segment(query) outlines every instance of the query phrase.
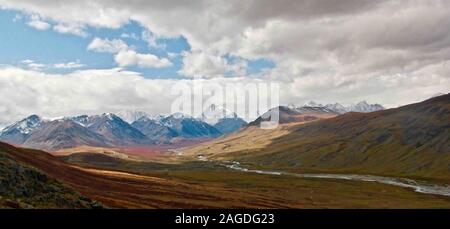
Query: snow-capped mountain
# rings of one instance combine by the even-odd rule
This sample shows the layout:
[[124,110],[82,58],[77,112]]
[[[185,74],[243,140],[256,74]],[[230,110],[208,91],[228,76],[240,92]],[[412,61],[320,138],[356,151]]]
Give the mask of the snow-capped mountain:
[[317,103],[314,101],[310,101],[306,103],[301,107],[323,107],[325,106],[319,103]]
[[325,105],[325,107],[336,112],[340,114],[346,113],[347,112],[347,108],[342,105],[339,103],[335,103],[333,104],[329,104]]
[[28,117],[5,128],[4,131],[4,132],[13,131],[17,131],[24,134],[28,134],[38,127],[39,126],[40,126],[43,120],[42,118],[36,115],[32,115]]
[[213,126],[222,133],[226,134],[234,132],[238,130],[247,124],[247,122],[241,118],[237,116],[237,114],[224,107],[220,105],[212,104],[204,110],[200,118],[203,121]]
[[182,113],[176,113],[166,116],[160,116],[157,118],[142,117],[142,118],[132,123],[132,126],[151,138],[151,139],[158,140],[164,142],[170,142],[174,138],[178,137],[187,138],[208,138],[220,136],[222,133],[214,127],[203,121]]
[[96,133],[100,134],[110,141],[115,143],[119,145],[139,145],[149,143],[147,136],[142,133],[136,129],[116,115],[111,113],[105,113],[101,115],[97,115],[89,117],[89,122],[87,126],[88,129]]
[[218,130],[209,124],[203,121],[181,113],[175,113],[177,114],[170,115],[161,119],[160,123],[165,126],[176,132],[178,136],[186,138],[211,137],[217,137],[223,134]]
[[[171,139],[177,137],[178,133],[170,128],[166,126],[161,123],[160,122],[161,119],[155,119],[147,117],[141,117],[140,119],[136,121],[131,124],[132,126],[133,127],[140,131],[151,139],[160,142],[165,143],[169,143]],[[159,117],[162,118],[164,117]]]
[[362,113],[372,112],[380,110],[384,110],[385,108],[379,104],[369,104],[365,101],[363,101],[356,104],[357,105],[352,105],[347,108],[347,111],[350,112],[364,112]]
[[376,111],[385,109],[382,105],[378,104],[369,104],[365,101],[360,102],[355,105],[345,106],[339,103],[329,104],[323,105],[319,103],[313,102],[315,101],[311,101],[296,109],[309,108],[325,108],[337,113],[341,114],[349,112],[360,112],[364,113]]
[[204,110],[200,118],[203,121],[211,125],[214,125],[219,122],[219,120],[226,118],[235,118],[238,116],[233,112],[220,105],[218,105],[212,104]]
[[0,132],[5,128],[9,125],[6,123],[0,123]]
[[223,132],[208,123],[185,114],[177,113],[170,115],[159,115],[151,116],[147,114],[136,112],[138,113],[127,113],[134,115],[128,116],[128,121],[141,116],[138,120],[134,121],[130,124],[117,115],[110,113],[106,113],[92,116],[84,115],[69,117],[61,117],[50,119],[44,119],[36,115],[33,115],[6,127],[0,134],[0,141],[4,141],[8,143],[49,150],[86,145],[103,147],[108,146],[137,146],[170,143],[176,138],[213,138],[241,127],[243,121],[235,117],[231,118],[222,119],[217,123]]
[[47,121],[36,115],[32,115],[28,117],[10,125],[3,129],[0,133],[0,140],[14,144],[20,144],[24,142],[34,131],[42,126],[42,125]]
[[148,113],[141,111],[125,110],[124,110],[114,113],[123,120],[129,123],[130,124],[138,120],[143,117],[150,117]]
[[66,117],[63,119],[70,120],[71,120],[83,126],[88,126],[90,123],[90,117],[86,115],[79,115],[81,116],[70,117]]
[[69,148],[84,145],[96,146],[101,147],[114,146],[114,143],[110,141],[100,134],[86,128],[79,123],[69,119],[63,118],[47,122],[39,128],[34,131],[21,145],[27,147],[48,150],[56,150],[64,148]]

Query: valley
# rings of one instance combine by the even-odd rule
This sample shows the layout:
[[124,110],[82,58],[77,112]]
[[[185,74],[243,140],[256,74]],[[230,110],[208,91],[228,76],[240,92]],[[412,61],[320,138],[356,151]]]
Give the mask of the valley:
[[[264,174],[253,174],[232,170],[206,162],[194,162],[171,165],[160,163],[137,162],[133,165],[119,166],[117,160],[121,163],[131,163],[122,159],[115,159],[115,164],[108,168],[108,163],[91,164],[90,166],[69,164],[41,151],[17,148],[2,144],[0,151],[23,163],[44,172],[49,176],[60,181],[78,193],[87,197],[98,201],[108,208],[399,208],[450,208],[450,198],[437,195],[422,194],[414,192],[408,189],[383,184],[353,181],[329,180],[289,177]],[[122,172],[116,169],[122,167]],[[22,196],[22,202],[27,199]]]
[[[0,143],[0,152],[8,158],[8,163],[16,168],[18,163],[46,176],[65,187],[60,194],[67,198],[66,193],[73,193],[66,204],[44,205],[45,201],[54,197],[43,196],[40,202],[20,192],[15,195],[0,191],[0,206],[40,208],[92,208],[96,207],[113,208],[450,208],[450,148],[449,144],[450,130],[450,93],[418,103],[398,108],[365,113],[349,112],[342,114],[324,107],[304,107],[298,108],[280,107],[280,126],[269,130],[258,128],[264,118],[260,118],[234,132],[208,139],[187,137],[191,131],[187,131],[184,138],[170,144],[139,145],[134,144],[118,146],[77,144],[61,148],[57,147],[48,152]],[[114,115],[93,118],[103,120],[86,128],[111,142],[116,138],[135,136],[139,140],[141,132]],[[7,136],[16,136],[28,139],[37,139],[36,134],[31,138],[26,133],[39,133],[28,129],[21,129],[26,131],[9,131]],[[32,128],[49,128],[48,123],[39,124],[39,117],[27,120]],[[7,183],[10,179],[11,170],[2,170]],[[13,183],[13,189],[20,189],[21,183]],[[178,119],[171,128],[181,124],[183,119]],[[207,124],[200,124],[201,130],[208,130]],[[73,200],[78,196],[88,203]],[[188,127],[195,121],[189,117]],[[123,131],[119,126],[123,126],[129,131]],[[127,142],[137,141],[132,137]]]

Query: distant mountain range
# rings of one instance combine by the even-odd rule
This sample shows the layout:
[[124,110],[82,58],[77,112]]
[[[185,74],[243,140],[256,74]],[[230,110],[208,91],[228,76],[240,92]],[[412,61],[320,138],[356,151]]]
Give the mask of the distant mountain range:
[[262,115],[257,119],[249,124],[251,126],[255,125],[259,125],[263,121],[267,121],[271,120],[271,114],[273,110],[278,108],[279,116],[279,123],[281,124],[299,122],[307,122],[316,120],[324,118],[328,118],[350,112],[355,112],[366,113],[385,109],[382,105],[376,104],[369,104],[364,101],[360,102],[355,105],[348,106],[344,106],[338,103],[324,105],[311,101],[301,106],[296,107],[294,106],[279,106],[279,107],[270,109],[270,110]]
[[85,145],[103,147],[149,145],[170,143],[176,138],[183,138],[187,139],[198,138],[213,138],[222,135],[223,133],[207,123],[197,119],[183,115],[174,114],[157,119],[144,116],[130,124],[115,114],[109,113],[105,113],[101,115],[66,117],[53,120],[48,119],[44,119],[36,115],[32,115],[7,127],[0,132],[0,140],[12,144],[33,148],[49,150],[55,150]]
[[[70,148],[83,145],[102,147],[129,146],[139,146],[159,144],[170,144],[174,141],[184,139],[213,138],[236,131],[247,124],[244,120],[229,112],[226,116],[222,117],[217,115],[221,108],[215,108],[215,106],[211,106],[200,119],[179,113],[168,115],[159,115],[153,116],[141,111],[121,111],[116,114],[108,113],[90,116],[86,115],[53,119],[45,119],[36,115],[32,115],[24,119],[5,127],[0,133],[0,140],[12,144],[33,148],[48,150],[56,150],[64,148]],[[211,112],[216,112],[215,121],[208,120],[205,117],[213,117]],[[211,124],[205,122],[210,121]]]
[[[196,118],[181,114],[163,115],[159,115],[153,116],[141,111],[129,111],[131,110],[120,111],[116,113],[119,117],[131,124],[138,129],[146,133],[154,139],[160,139],[161,137],[174,135],[174,131],[168,131],[167,124],[172,123],[170,116],[174,122],[173,118],[180,118],[181,116],[185,119],[184,123],[188,125],[188,120],[194,120],[192,119],[200,120],[216,128],[220,133],[225,134],[235,132],[247,124],[248,123],[233,112],[219,105],[212,104],[205,109],[200,116]],[[207,135],[209,131],[211,135],[216,135],[215,130],[198,130],[200,136]],[[188,134],[182,133],[178,130],[176,136],[190,135]],[[146,130],[142,130],[143,126],[147,126]],[[149,129],[150,125],[156,129]],[[204,127],[207,129],[210,127],[206,126]]]
[[[222,106],[211,105],[202,113],[201,117],[196,118],[179,113],[168,115],[159,115],[153,116],[141,111],[121,111],[116,114],[108,113],[90,116],[84,115],[54,119],[44,119],[36,115],[32,115],[6,127],[0,133],[0,141],[27,147],[49,150],[55,150],[74,147],[83,145],[103,147],[128,146],[139,146],[159,144],[170,144],[180,139],[215,138],[224,134],[229,134],[246,126],[247,122]],[[353,106],[345,107],[337,103],[333,104],[323,105],[314,102],[310,102],[297,108],[280,106],[280,123],[311,121],[323,117],[330,117],[351,111],[368,112],[384,109],[381,105],[361,102]],[[249,125],[256,125],[263,119],[264,115]]]
[[337,113],[342,114],[349,112],[358,112],[365,113],[372,112],[385,109],[382,105],[378,104],[370,104],[365,101],[360,102],[355,105],[344,106],[339,103],[329,104],[323,105],[319,103],[313,102],[315,101],[311,101],[306,103],[302,106],[298,108],[311,107],[326,108],[332,111]]

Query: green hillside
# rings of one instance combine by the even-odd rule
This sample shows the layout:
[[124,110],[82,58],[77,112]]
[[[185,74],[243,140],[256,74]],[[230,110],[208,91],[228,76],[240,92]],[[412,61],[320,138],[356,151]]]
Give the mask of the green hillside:
[[350,113],[333,118],[294,127],[289,134],[279,137],[264,149],[247,150],[231,153],[231,157],[256,167],[283,169],[301,171],[366,173],[395,176],[414,177],[450,181],[450,94],[448,94],[422,102],[398,108],[369,113]]

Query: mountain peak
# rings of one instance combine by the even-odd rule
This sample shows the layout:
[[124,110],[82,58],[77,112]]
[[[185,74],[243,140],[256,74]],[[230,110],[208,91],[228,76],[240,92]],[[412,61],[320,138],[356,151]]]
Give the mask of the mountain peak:
[[322,104],[312,101],[306,103],[302,106],[297,109],[313,107],[314,108],[326,108],[330,110],[331,111],[341,114],[348,112],[371,112],[385,109],[382,105],[378,104],[370,104],[366,101],[365,100],[358,102],[356,105],[344,106],[342,104],[338,103],[322,105]]
[[24,119],[21,120],[11,125],[6,127],[2,132],[14,131],[14,130],[18,131],[23,134],[28,134],[33,131],[36,127],[40,125],[40,124],[43,120],[41,117],[35,114],[33,114]]
[[145,111],[131,110],[121,110],[121,111],[114,113],[123,120],[131,124],[132,123],[135,121],[139,120],[140,118],[149,116],[148,113],[144,112]]
[[192,116],[179,112],[177,112],[172,114],[168,117],[171,117],[175,119],[189,119],[193,118]]
[[302,106],[305,107],[323,107],[323,105],[319,103],[317,103],[314,101],[310,101],[306,103]]
[[237,114],[227,109],[223,106],[221,105],[211,104],[210,106],[205,109],[201,115],[201,120],[211,125],[215,125],[217,123],[222,119],[227,118],[237,118]]
[[372,112],[385,109],[382,105],[378,104],[370,104],[366,101],[362,101],[354,105],[353,105],[347,108],[347,111],[350,112],[364,112],[362,113],[368,112]]

